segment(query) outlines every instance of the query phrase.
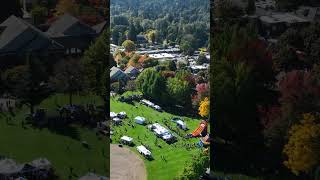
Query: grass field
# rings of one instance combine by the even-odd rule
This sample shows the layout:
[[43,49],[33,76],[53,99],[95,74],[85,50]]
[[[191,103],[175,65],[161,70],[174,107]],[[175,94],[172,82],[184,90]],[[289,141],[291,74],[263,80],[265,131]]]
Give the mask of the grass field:
[[[140,155],[139,156],[144,160],[148,175],[148,179],[161,180],[171,180],[183,170],[186,162],[192,160],[192,155],[198,153],[202,149],[195,147],[187,148],[186,144],[193,144],[199,141],[199,138],[190,139],[186,139],[179,137],[177,142],[175,144],[169,145],[162,140],[158,138],[158,141],[154,134],[144,126],[139,125],[133,122],[134,117],[139,116],[145,117],[149,121],[153,123],[157,122],[163,125],[163,119],[171,119],[174,115],[165,112],[161,113],[156,111],[151,108],[136,103],[137,109],[135,106],[117,101],[114,96],[110,101],[110,105],[111,111],[118,113],[124,111],[127,113],[128,117],[124,122],[122,126],[113,126],[112,129],[114,134],[112,137],[112,143],[118,143],[121,136],[126,135],[132,137],[136,146],[130,148],[131,150],[139,154],[136,149],[137,145],[146,144],[151,148],[152,156],[155,158],[151,162]],[[193,119],[185,117],[181,118],[186,122],[189,129],[185,134],[190,133],[198,126],[200,119]],[[161,148],[156,145],[157,142],[161,147]],[[130,126],[134,123],[134,127]]]
[[[57,175],[63,180],[68,179],[70,167],[73,167],[73,172],[80,177],[86,174],[90,169],[98,174],[106,176],[109,171],[109,148],[108,144],[109,138],[103,138],[99,140],[92,129],[83,128],[77,125],[72,125],[71,127],[65,128],[59,131],[52,131],[46,128],[41,129],[37,129],[30,127],[26,129],[22,128],[21,121],[29,110],[24,108],[18,111],[9,126],[5,117],[9,114],[0,114],[0,155],[11,158],[21,163],[28,162],[40,157],[49,159],[48,160],[52,163]],[[60,95],[55,95],[43,101],[39,106],[39,107],[47,109],[49,114],[55,114],[55,109],[57,104],[62,105],[68,103],[68,96]],[[87,95],[89,96],[74,96],[74,104],[84,104],[88,103],[103,104],[99,97]],[[90,149],[84,148],[81,143],[81,141],[87,141],[90,146]],[[69,136],[70,132],[77,137]],[[72,179],[78,179],[75,175]]]

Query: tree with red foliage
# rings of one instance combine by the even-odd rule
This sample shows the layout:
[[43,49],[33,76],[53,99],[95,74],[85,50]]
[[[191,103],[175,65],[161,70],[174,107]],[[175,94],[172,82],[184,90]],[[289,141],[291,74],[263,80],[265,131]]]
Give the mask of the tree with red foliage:
[[197,84],[196,87],[197,94],[192,97],[192,103],[194,107],[198,107],[200,102],[204,100],[207,96],[208,98],[210,93],[209,88],[209,84],[205,83],[200,83],[202,84]]

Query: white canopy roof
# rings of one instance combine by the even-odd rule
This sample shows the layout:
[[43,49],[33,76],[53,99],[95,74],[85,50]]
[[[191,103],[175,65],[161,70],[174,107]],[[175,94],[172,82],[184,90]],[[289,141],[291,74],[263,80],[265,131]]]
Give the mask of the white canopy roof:
[[140,101],[150,106],[154,106],[154,102],[153,104],[152,102],[145,99],[144,99]]
[[113,118],[117,116],[117,113],[113,112],[110,112],[110,117]]
[[122,140],[129,142],[130,142],[134,139],[133,138],[126,136],[122,136],[121,139]]
[[116,117],[112,119],[114,120],[113,121],[117,122],[121,121],[121,119]]
[[181,121],[183,120],[180,120],[176,121],[177,124],[182,126],[186,126],[185,122]]
[[126,115],[126,112],[120,112],[119,115]]
[[161,137],[165,140],[167,140],[173,138],[173,135],[168,132],[167,133],[166,132],[164,136]]
[[143,153],[145,155],[150,156],[151,154],[151,153],[148,149],[147,150],[145,146],[141,145],[139,146],[137,146],[137,150],[141,153]]
[[143,117],[138,116],[134,118],[136,119],[135,120],[141,121],[145,121],[145,118]]
[[157,123],[155,123],[154,125],[153,123],[154,130],[153,130],[156,134],[161,135],[166,134],[164,133],[170,132],[159,124]]

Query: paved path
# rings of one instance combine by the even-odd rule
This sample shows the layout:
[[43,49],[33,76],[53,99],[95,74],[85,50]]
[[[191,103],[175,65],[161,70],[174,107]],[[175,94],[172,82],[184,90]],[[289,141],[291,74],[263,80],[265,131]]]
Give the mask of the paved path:
[[110,179],[113,180],[145,180],[147,179],[147,175],[143,160],[136,154],[129,149],[125,147],[118,147],[118,145],[112,144],[110,146]]

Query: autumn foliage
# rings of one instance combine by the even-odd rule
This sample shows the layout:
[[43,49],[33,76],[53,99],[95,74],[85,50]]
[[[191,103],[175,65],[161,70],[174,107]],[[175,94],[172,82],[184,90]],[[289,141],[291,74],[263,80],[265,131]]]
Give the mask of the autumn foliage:
[[291,128],[289,134],[289,142],[285,146],[283,151],[285,155],[289,158],[285,161],[284,160],[284,165],[291,170],[294,174],[298,175],[301,172],[308,173],[313,170],[313,169],[319,162],[320,158],[319,154],[320,154],[319,138],[320,138],[320,122],[316,122],[320,119],[314,115],[308,113],[303,115],[303,119],[300,124],[294,125]]
[[203,117],[208,117],[210,110],[210,102],[208,97],[207,97],[202,101],[201,101],[199,109],[199,115]]

